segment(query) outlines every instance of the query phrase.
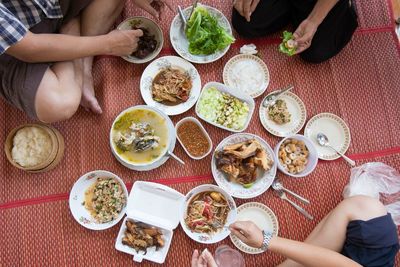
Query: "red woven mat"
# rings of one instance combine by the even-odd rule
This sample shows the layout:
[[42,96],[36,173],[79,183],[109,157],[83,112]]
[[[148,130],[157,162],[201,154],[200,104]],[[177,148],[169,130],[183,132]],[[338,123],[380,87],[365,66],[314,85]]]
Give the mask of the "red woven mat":
[[[99,169],[109,170],[120,176],[129,185],[138,180],[155,181],[171,186],[183,193],[200,184],[213,183],[210,167],[211,156],[201,161],[190,160],[178,143],[174,152],[186,161],[187,165],[183,167],[171,160],[157,170],[143,173],[135,172],[122,167],[114,158],[109,148],[109,130],[116,115],[127,107],[143,103],[139,90],[139,80],[145,66],[130,64],[117,57],[98,57],[94,66],[96,92],[104,111],[104,115],[96,116],[81,110],[71,120],[55,124],[65,138],[66,150],[64,159],[56,169],[44,174],[27,174],[16,169],[7,162],[4,154],[0,154],[0,165],[3,170],[0,187],[0,240],[2,245],[0,261],[4,266],[29,265],[45,266],[74,265],[123,265],[132,264],[130,256],[116,251],[113,246],[120,225],[105,231],[95,232],[84,229],[72,219],[67,202],[68,193],[78,177],[89,171]],[[273,37],[253,40],[258,46],[271,74],[271,81],[268,91],[290,84],[295,84],[295,91],[307,105],[307,118],[322,112],[332,112],[343,118],[350,127],[352,141],[348,153],[361,164],[370,161],[381,161],[400,169],[400,125],[397,120],[400,116],[400,78],[398,70],[400,63],[400,49],[392,30],[389,1],[374,0],[370,1],[357,1],[360,27],[349,45],[335,58],[325,63],[317,65],[306,64],[296,57],[288,58],[277,51],[278,38]],[[302,240],[309,234],[321,218],[340,202],[342,189],[348,181],[349,169],[342,160],[330,162],[321,162],[310,176],[298,181],[281,175],[284,184],[312,200],[309,210],[316,218],[312,221],[308,221],[290,206],[278,199],[270,191],[251,201],[259,201],[271,207],[278,217],[281,236]],[[188,266],[193,248],[204,248],[187,237],[178,226],[165,266]],[[238,39],[227,55],[217,62],[205,65],[196,65],[204,84],[210,81],[222,81],[222,69],[227,60],[238,53],[239,47],[246,41]],[[0,134],[3,141],[12,128],[28,121],[25,115],[2,102],[0,106],[0,124],[3,129]],[[283,259],[271,252],[256,256],[244,255],[247,266],[273,266]],[[257,108],[247,131],[262,136],[273,148],[279,140],[265,131],[259,121]],[[169,41],[169,26],[173,15],[170,11],[162,23],[166,43],[161,55],[175,54]],[[230,134],[204,123],[215,145]],[[230,1],[209,3],[222,11],[230,17]],[[128,2],[120,20],[135,14],[145,14],[134,9],[132,3]],[[184,114],[172,118],[175,123],[183,117],[195,114],[192,109]],[[228,239],[222,242],[233,246]],[[262,97],[256,100],[258,106]],[[239,200],[238,205],[244,202]]]

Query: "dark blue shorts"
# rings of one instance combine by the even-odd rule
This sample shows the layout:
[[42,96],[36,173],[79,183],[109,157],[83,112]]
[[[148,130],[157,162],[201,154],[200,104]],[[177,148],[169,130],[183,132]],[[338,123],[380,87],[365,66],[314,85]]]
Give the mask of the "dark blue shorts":
[[389,213],[387,215],[379,217],[366,221],[359,220],[351,221],[347,227],[346,240],[342,252],[342,254],[351,259],[366,267],[385,267],[394,266],[395,257],[399,249],[399,243],[397,229]]

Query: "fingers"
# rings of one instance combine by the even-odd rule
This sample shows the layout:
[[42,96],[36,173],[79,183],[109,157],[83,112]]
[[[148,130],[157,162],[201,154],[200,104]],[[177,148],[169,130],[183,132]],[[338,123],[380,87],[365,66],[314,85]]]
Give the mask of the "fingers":
[[174,11],[174,10],[171,4],[167,1],[161,1],[171,10],[169,11]]
[[136,37],[140,37],[143,36],[143,31],[140,29],[136,29],[138,30],[132,30],[132,31]]
[[246,243],[247,239],[245,235],[238,230],[234,229],[235,228],[230,228],[231,232],[241,240]]
[[211,253],[206,249],[202,252],[201,256],[205,261],[206,262],[206,266],[209,267],[218,267]]
[[234,2],[234,6],[236,10],[237,10],[240,15],[244,17],[243,4],[243,0],[237,0]]
[[250,12],[253,13],[258,5],[260,1],[261,0],[253,0],[251,5]]
[[249,22],[250,22],[251,11],[249,10],[251,10],[251,6],[252,2],[251,0],[246,0],[248,1],[244,1],[243,6],[243,10],[244,16],[248,23]]
[[160,19],[160,17],[159,12],[148,3],[147,2],[145,3],[141,6],[140,7],[151,15],[156,19]]
[[196,267],[198,266],[199,254],[198,250],[197,249],[195,250],[194,251],[192,255],[191,265],[192,267]]

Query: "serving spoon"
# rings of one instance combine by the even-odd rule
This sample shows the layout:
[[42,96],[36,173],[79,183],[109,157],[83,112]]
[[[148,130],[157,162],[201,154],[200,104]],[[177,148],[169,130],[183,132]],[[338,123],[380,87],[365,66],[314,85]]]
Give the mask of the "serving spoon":
[[291,85],[287,87],[287,88],[279,90],[273,93],[272,93],[266,97],[263,103],[262,102],[263,107],[268,108],[270,106],[275,104],[278,97],[284,93],[293,89],[294,87],[295,86]]
[[171,151],[167,151],[167,154],[180,163],[180,164],[185,165],[185,162],[177,156],[172,152]]
[[344,159],[353,167],[356,165],[354,160],[351,159],[340,152],[332,146],[329,144],[329,140],[327,136],[326,135],[322,133],[318,133],[317,136],[317,140],[319,144],[319,145],[328,147],[332,149],[333,150]]

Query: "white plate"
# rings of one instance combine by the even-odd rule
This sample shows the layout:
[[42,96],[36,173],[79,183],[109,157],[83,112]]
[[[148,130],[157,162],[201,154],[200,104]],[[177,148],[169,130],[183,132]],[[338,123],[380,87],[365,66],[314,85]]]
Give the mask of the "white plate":
[[[263,204],[256,202],[248,202],[238,207],[237,221],[251,221],[257,225],[260,229],[265,230],[272,232],[274,236],[277,236],[279,227],[277,218],[270,208],[269,208]],[[235,236],[231,234],[230,237],[233,244],[240,250],[246,253],[251,254],[257,254],[265,252],[258,248],[254,248],[249,246],[245,244],[239,239]]]
[[[183,208],[182,217],[180,223],[185,233],[193,240],[200,243],[207,244],[213,244],[223,240],[230,234],[230,231],[227,226],[228,226],[236,221],[237,211],[236,205],[232,197],[226,192],[221,188],[215,185],[209,184],[205,184],[196,187],[189,191],[185,198],[182,208]],[[188,205],[193,197],[202,192],[206,192],[207,191],[216,191],[222,194],[226,200],[230,209],[226,220],[225,227],[218,232],[212,234],[200,233],[192,232],[185,222],[185,218],[187,214],[187,209]]]
[[[157,59],[147,66],[143,73],[141,77],[140,84],[140,89],[142,97],[146,104],[150,106],[155,107],[162,111],[168,115],[177,115],[185,112],[194,106],[200,94],[201,88],[201,81],[200,76],[196,68],[192,64],[185,60],[179,57],[175,56],[166,56]],[[157,74],[165,68],[175,68],[180,69],[186,72],[190,76],[192,83],[192,87],[189,98],[188,100],[184,102],[177,105],[166,105],[161,103],[154,100],[152,96],[152,84],[153,80]]]
[[261,101],[259,112],[259,116],[262,124],[265,129],[272,134],[279,137],[286,137],[298,133],[303,127],[306,121],[306,108],[303,102],[298,96],[291,92],[286,92],[278,98],[286,101],[288,110],[291,115],[291,121],[285,124],[280,125],[275,122],[269,118],[268,113],[268,109],[262,105],[268,95]]
[[97,178],[102,177],[106,177],[115,178],[121,185],[124,191],[126,199],[128,199],[128,192],[126,187],[123,181],[116,175],[110,172],[101,170],[97,170],[85,174],[78,179],[75,183],[70,193],[69,200],[69,204],[71,212],[75,220],[81,225],[86,228],[93,230],[102,230],[107,229],[115,225],[122,219],[125,214],[126,210],[126,205],[121,211],[117,219],[106,223],[97,223],[91,215],[89,211],[82,205],[85,200],[85,192],[91,185],[95,183]]
[[[183,23],[178,13],[174,18],[171,24],[170,31],[170,40],[175,51],[182,57],[190,62],[202,64],[207,63],[213,62],[224,56],[229,49],[230,45],[223,50],[217,51],[213,54],[209,55],[193,55],[188,51],[189,43],[184,32],[184,28]],[[224,28],[228,33],[232,34],[232,30],[229,22],[222,12],[210,6],[202,5],[204,7],[208,10],[211,15],[216,18],[220,26]],[[190,17],[191,5],[183,10],[184,17]]]
[[324,133],[328,137],[330,145],[337,149],[341,153],[345,154],[345,153],[349,147],[351,139],[349,127],[347,125],[341,118],[334,114],[328,113],[320,113],[311,118],[308,122],[306,126],[304,131],[304,135],[310,139],[314,144],[317,150],[318,156],[320,159],[327,160],[334,160],[341,157],[329,147],[324,147],[318,144],[317,139],[317,133]]
[[[265,63],[259,57],[252,55],[243,54],[239,54],[231,58],[225,65],[223,72],[223,80],[226,85],[232,88],[235,88],[249,95],[254,98],[259,96],[264,93],[268,86],[270,81],[270,77],[268,69]],[[245,65],[241,65],[246,62],[252,64],[256,67],[261,75],[260,77],[262,81],[257,89],[252,84],[248,84],[246,88],[236,88],[234,80],[234,74],[233,69],[238,66],[245,69]]]
[[241,133],[239,134],[235,134],[228,137],[221,141],[221,143],[216,147],[215,151],[222,150],[224,146],[241,142],[251,139],[256,139],[261,145],[265,150],[269,156],[274,162],[272,168],[267,172],[258,170],[257,179],[254,183],[251,188],[245,188],[240,184],[231,182],[227,179],[227,175],[221,171],[217,169],[215,156],[212,157],[211,165],[213,177],[218,185],[234,197],[243,199],[247,199],[256,197],[260,195],[266,191],[271,185],[276,174],[277,168],[277,162],[275,158],[274,153],[272,149],[268,143],[260,137],[256,135],[248,133]]
[[[196,104],[195,111],[198,117],[207,122],[215,126],[228,131],[235,132],[241,132],[245,130],[248,126],[251,120],[255,107],[255,103],[253,99],[249,96],[239,91],[230,88],[223,84],[215,82],[208,82],[203,88],[200,96],[199,99]],[[244,102],[248,104],[249,110],[248,116],[246,121],[242,129],[235,130],[216,123],[210,120],[205,118],[204,116],[200,114],[198,108],[200,100],[206,89],[211,87],[215,87],[218,91],[229,94]]]

